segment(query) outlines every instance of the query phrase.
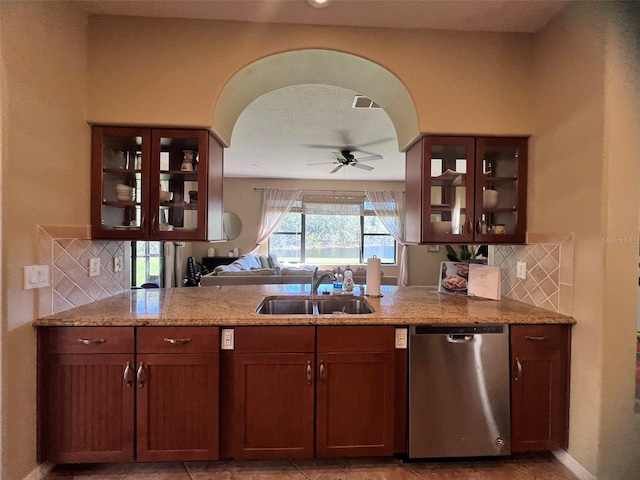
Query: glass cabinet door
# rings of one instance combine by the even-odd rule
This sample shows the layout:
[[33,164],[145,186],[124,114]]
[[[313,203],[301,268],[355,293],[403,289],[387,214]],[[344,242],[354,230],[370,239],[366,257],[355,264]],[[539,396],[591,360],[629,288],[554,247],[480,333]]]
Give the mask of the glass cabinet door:
[[93,154],[92,192],[99,192],[99,201],[92,202],[92,233],[95,238],[145,238],[148,227],[144,212],[149,201],[148,194],[148,165],[150,137],[149,131],[145,129],[105,127],[94,127],[93,132],[92,156]]
[[152,141],[151,208],[151,234],[153,238],[190,239],[204,238],[204,232],[206,227],[207,167],[208,137],[205,130],[183,130],[153,129]]
[[526,206],[527,138],[477,138],[476,143],[476,203],[477,207],[476,216],[476,238],[480,241],[497,242],[501,243],[508,242],[520,243],[524,241],[526,221]]
[[474,202],[474,143],[473,138],[461,137],[427,137],[424,146],[425,150],[424,154],[425,162],[423,175],[425,180],[423,203],[423,212],[429,212],[429,221],[423,221],[423,238],[428,238],[432,241],[438,241],[455,243],[471,241],[473,234]]

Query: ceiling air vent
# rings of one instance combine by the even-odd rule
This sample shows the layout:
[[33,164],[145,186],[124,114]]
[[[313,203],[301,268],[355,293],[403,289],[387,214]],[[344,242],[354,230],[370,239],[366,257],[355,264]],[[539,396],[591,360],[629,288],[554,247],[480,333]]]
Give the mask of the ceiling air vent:
[[368,109],[381,108],[377,103],[365,96],[361,95],[356,95],[353,101],[352,108],[364,109]]

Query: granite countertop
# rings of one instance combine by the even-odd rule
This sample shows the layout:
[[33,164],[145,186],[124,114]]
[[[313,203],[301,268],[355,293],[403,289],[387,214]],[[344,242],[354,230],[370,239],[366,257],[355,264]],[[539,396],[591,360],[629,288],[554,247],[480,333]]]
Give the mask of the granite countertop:
[[255,285],[251,286],[212,286],[192,288],[146,289],[133,290],[105,299],[35,320],[34,326],[178,326],[301,325],[394,325],[492,323],[527,324],[575,323],[574,318],[506,298],[500,301],[470,298],[465,296],[439,294],[435,287],[407,287],[381,286],[382,298],[365,297],[373,308],[375,313],[363,315],[266,315],[256,313],[256,307],[265,296],[277,295],[309,295],[309,285]]

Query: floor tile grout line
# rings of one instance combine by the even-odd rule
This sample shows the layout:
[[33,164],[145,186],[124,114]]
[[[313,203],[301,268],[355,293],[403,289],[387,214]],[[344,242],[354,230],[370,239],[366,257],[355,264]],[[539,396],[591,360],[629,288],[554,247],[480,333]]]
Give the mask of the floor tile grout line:
[[291,465],[295,468],[306,478],[310,480],[311,480],[311,477],[306,474],[305,473],[298,465],[296,465],[292,459],[287,459]]

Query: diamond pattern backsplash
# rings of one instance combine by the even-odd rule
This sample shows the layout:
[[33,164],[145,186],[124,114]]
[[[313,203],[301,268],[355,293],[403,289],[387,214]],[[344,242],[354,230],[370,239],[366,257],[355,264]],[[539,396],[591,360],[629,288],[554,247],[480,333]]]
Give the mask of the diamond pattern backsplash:
[[[50,265],[51,286],[39,290],[39,316],[44,316],[89,303],[121,293],[130,288],[130,242],[93,240],[84,237],[86,233],[83,227],[39,227],[40,249],[40,263]],[[100,258],[100,272],[98,276],[88,277],[89,258]],[[117,255],[122,258],[123,270],[114,272],[114,259]]]
[[[503,296],[561,313],[571,314],[572,306],[573,276],[572,277],[573,234],[561,240],[556,241],[550,236],[544,236],[545,243],[531,243],[526,245],[510,246],[494,246],[492,264],[500,267],[502,279],[501,287]],[[516,273],[517,262],[525,262],[527,266],[527,274],[524,280],[517,278]]]

